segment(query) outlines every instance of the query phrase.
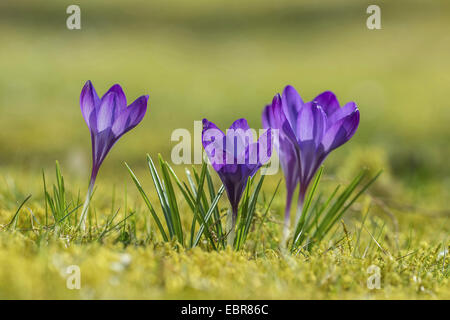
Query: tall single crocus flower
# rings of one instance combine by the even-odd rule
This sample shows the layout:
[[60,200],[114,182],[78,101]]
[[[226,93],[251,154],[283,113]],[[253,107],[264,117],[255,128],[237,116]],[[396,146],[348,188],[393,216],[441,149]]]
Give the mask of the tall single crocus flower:
[[266,106],[262,115],[262,120],[263,128],[268,129],[270,128],[278,130],[278,139],[274,139],[274,146],[279,158],[282,170],[283,171],[286,185],[286,198],[285,215],[283,233],[283,239],[286,240],[289,231],[290,217],[290,213],[293,195],[299,181],[299,171],[300,173],[297,151],[295,146],[285,133],[286,130],[291,130],[285,115],[282,109],[281,97],[278,93],[273,99],[272,104]]
[[308,187],[312,179],[320,166],[331,151],[337,148],[349,140],[354,134],[358,128],[360,117],[359,110],[354,102],[350,102],[341,107],[334,93],[327,91],[317,96],[313,101],[304,103],[297,91],[291,86],[287,86],[284,90],[281,99],[281,111],[278,107],[279,116],[282,121],[282,132],[295,147],[298,157],[299,179],[300,185],[298,207],[296,220],[296,224],[300,217],[303,204]]
[[239,203],[246,185],[249,178],[254,176],[260,167],[269,161],[272,151],[272,138],[271,129],[265,131],[260,137],[257,142],[254,142],[254,133],[249,127],[246,119],[238,119],[232,124],[225,134],[213,123],[203,118],[202,144],[213,168],[218,174],[225,187],[231,206],[232,217],[231,221],[229,241],[234,239],[234,227],[236,223]]
[[115,84],[105,93],[100,100],[91,82],[87,81],[82,90],[80,98],[81,111],[91,133],[92,149],[92,170],[86,200],[84,204],[80,220],[80,226],[85,230],[85,222],[96,178],[101,165],[110,150],[120,137],[140,123],[144,116],[147,109],[148,95],[142,96],[137,99],[127,107],[127,101],[124,93],[120,85]]

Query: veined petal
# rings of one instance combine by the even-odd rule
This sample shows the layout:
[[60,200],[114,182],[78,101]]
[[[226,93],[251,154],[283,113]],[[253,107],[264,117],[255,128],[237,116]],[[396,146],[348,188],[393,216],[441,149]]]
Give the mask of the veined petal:
[[202,142],[203,146],[208,157],[213,167],[216,171],[220,170],[225,164],[225,135],[215,124],[211,122],[206,119],[203,119]]
[[300,164],[301,162],[300,171],[300,183],[305,184],[309,184],[310,176],[314,175],[313,171],[317,161],[318,161],[318,155],[317,148],[313,140],[306,141],[300,141]]
[[246,165],[250,167],[254,165],[258,165],[257,166],[256,170],[264,164],[268,162],[272,154],[272,128],[268,128],[263,134],[261,134],[257,142],[251,142],[244,151],[245,153],[242,155],[243,161],[237,163]]
[[234,121],[229,128],[230,129],[239,129],[246,130],[250,129],[250,128],[246,119],[245,118],[241,118]]
[[330,127],[336,122],[337,122],[342,119],[355,112],[358,110],[357,106],[355,102],[348,102],[348,103],[343,106],[343,107],[336,110],[335,112],[328,116],[328,126]]
[[[276,152],[277,151],[283,173],[284,173],[288,195],[292,195],[299,181],[299,166],[297,157],[296,146],[298,143],[290,125],[285,116],[282,107],[281,97],[278,93],[273,99],[272,104],[266,106],[264,110],[263,109],[262,120],[263,128],[267,129],[270,128],[278,130],[278,139],[275,138],[273,142]],[[273,130],[271,134],[272,135],[276,134]]]
[[127,132],[133,128],[142,121],[143,117],[144,117],[147,110],[147,105],[149,96],[145,95],[138,98],[129,106],[123,110],[120,114],[115,120],[112,126],[112,131],[116,137],[120,136]]
[[332,125],[327,131],[322,139],[322,143],[325,153],[328,153],[340,146],[349,140],[353,136],[356,131],[359,124],[360,118],[359,110],[357,108],[354,112],[339,120]]
[[325,132],[327,124],[327,118],[325,113],[320,106],[313,102],[305,103],[300,111],[297,121],[297,138],[299,142],[310,141],[314,141],[316,147],[320,143]]
[[[282,140],[286,141],[285,136],[289,137],[290,140],[297,141],[295,134],[284,113],[282,106],[282,101],[281,96],[278,94],[274,97],[271,105],[267,105],[263,112],[262,117],[262,123],[264,129],[272,128],[273,129],[278,130],[278,135],[279,139],[274,142],[274,145],[277,150],[279,149],[278,142]],[[273,130],[271,134],[275,134]]]
[[344,126],[347,133],[347,140],[351,139],[355,133],[359,125],[360,119],[360,113],[358,108],[356,108],[356,110],[350,115],[348,117],[347,121],[344,121]]
[[227,163],[236,161],[236,163],[241,164],[246,163],[246,150],[248,149],[249,145],[253,143],[256,132],[249,127],[246,119],[239,119],[234,122],[226,132],[225,145],[225,149],[228,156]]
[[[212,143],[222,143],[222,141],[225,137],[225,135],[214,123],[209,121],[205,118],[202,121],[203,126],[202,133],[202,143],[204,148],[206,149],[206,147]],[[213,138],[215,139],[210,139]],[[223,149],[223,144],[222,147]]]
[[285,88],[282,95],[282,108],[284,112],[285,116],[294,132],[298,131],[297,130],[297,120],[299,112],[303,105],[303,102],[300,96],[293,86],[288,85]]
[[97,131],[100,132],[112,126],[114,119],[114,110],[117,108],[118,100],[117,94],[114,92],[110,92],[103,96],[99,107],[97,111]]
[[248,177],[250,176],[247,167],[242,167],[235,165],[226,165],[221,169],[217,171],[220,178],[225,187],[226,192],[233,211],[237,212],[238,206],[247,182]]
[[281,97],[278,93],[273,99],[272,104],[267,105],[264,110],[262,116],[262,120],[263,128],[266,129],[270,128],[277,129],[281,129],[282,125],[286,119],[286,118],[282,109],[281,101]]
[[80,97],[80,105],[82,114],[84,119],[88,126],[91,130],[95,130],[96,124],[96,109],[100,104],[100,99],[97,94],[93,85],[89,79],[85,84],[82,90]]
[[263,109],[262,118],[262,125],[264,129],[273,128],[275,128],[276,124],[274,117],[272,105],[265,105],[267,106]]
[[272,155],[273,143],[272,128],[268,128],[263,134],[261,134],[257,142],[258,151],[258,156],[257,158],[259,163],[263,165],[267,163],[270,159]]
[[93,166],[97,171],[110,150],[117,140],[112,133],[111,129],[109,128],[97,133],[91,133],[92,146],[93,158]]
[[114,84],[104,95],[102,98],[102,101],[109,93],[114,92],[116,95],[116,103],[113,110],[111,110],[113,122],[120,115],[122,111],[126,109],[127,105],[127,100],[122,88],[119,84]]
[[320,105],[328,117],[335,112],[340,109],[340,105],[334,93],[330,91],[325,91],[316,97],[313,101]]
[[209,121],[205,118],[202,121],[203,130],[202,133],[203,133],[210,129],[215,129],[221,132],[223,138],[224,134],[225,135],[214,123]]
[[285,177],[287,189],[290,194],[294,191],[299,180],[300,169],[298,161],[296,149],[294,145],[293,145],[291,141],[285,138],[280,138],[280,146],[278,150],[279,157],[281,166]]
[[145,95],[138,98],[131,104],[126,108],[130,110],[129,123],[127,127],[127,131],[133,128],[142,121],[143,117],[144,117],[147,110],[147,106],[149,97],[148,95]]
[[228,153],[233,154],[235,158],[244,153],[249,144],[253,143],[254,137],[253,132],[250,128],[246,119],[242,118],[233,122],[232,124],[226,132],[226,149]]

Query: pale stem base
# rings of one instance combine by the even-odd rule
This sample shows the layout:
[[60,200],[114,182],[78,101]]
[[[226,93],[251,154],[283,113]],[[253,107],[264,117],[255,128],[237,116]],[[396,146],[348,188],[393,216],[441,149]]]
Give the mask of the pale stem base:
[[295,221],[294,228],[297,228],[297,226],[299,222],[302,215],[303,207],[303,200],[300,199],[298,200],[297,209]]
[[282,240],[282,246],[285,246],[288,239],[290,235],[290,214],[292,199],[292,194],[288,194],[287,197],[286,201],[285,214],[283,227]]
[[90,201],[91,200],[93,191],[94,183],[90,183],[86,197],[81,214],[80,219],[79,226],[78,226],[84,233],[86,230],[86,224],[87,214],[89,209]]
[[227,223],[227,246],[229,246],[233,247],[236,233],[235,232],[235,220],[234,215],[232,210],[229,210],[228,212]]

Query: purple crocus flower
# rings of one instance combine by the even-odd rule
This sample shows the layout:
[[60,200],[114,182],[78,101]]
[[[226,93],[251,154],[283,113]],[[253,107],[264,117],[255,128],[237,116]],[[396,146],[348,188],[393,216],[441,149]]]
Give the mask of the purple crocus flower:
[[202,144],[213,168],[217,172],[225,187],[232,211],[232,223],[231,230],[234,230],[234,226],[236,222],[239,203],[246,185],[249,178],[254,176],[260,167],[269,161],[272,151],[272,138],[271,129],[265,131],[260,137],[257,142],[254,142],[254,136],[253,132],[249,127],[246,119],[238,119],[232,124],[225,134],[213,123],[203,118]]
[[127,101],[124,93],[120,85],[115,84],[105,93],[100,100],[91,82],[87,81],[82,90],[80,98],[81,111],[91,133],[92,149],[92,158],[93,162],[91,176],[86,201],[83,208],[80,223],[84,230],[86,217],[96,178],[101,165],[110,150],[120,137],[140,123],[144,116],[147,109],[148,95],[142,96],[137,99],[127,107]]
[[[284,132],[286,130],[290,130],[289,124],[282,109],[281,97],[278,93],[273,99],[272,104],[266,106],[262,115],[262,120],[263,128],[268,129],[270,128],[278,130],[278,139],[274,139],[274,146],[279,158],[282,170],[283,171],[287,190],[286,197],[285,216],[283,232],[283,237],[286,238],[289,230],[290,212],[293,195],[299,181],[299,167],[297,151],[294,145]],[[282,129],[284,125],[287,129]]]
[[359,110],[354,102],[350,102],[341,107],[334,93],[327,91],[322,93],[310,102],[304,102],[293,86],[286,86],[281,98],[281,109],[278,107],[274,109],[280,121],[277,125],[282,127],[282,132],[296,149],[298,160],[298,167],[300,187],[298,208],[296,221],[298,221],[308,187],[317,170],[331,151],[337,148],[349,140],[354,134],[358,128],[360,117]]

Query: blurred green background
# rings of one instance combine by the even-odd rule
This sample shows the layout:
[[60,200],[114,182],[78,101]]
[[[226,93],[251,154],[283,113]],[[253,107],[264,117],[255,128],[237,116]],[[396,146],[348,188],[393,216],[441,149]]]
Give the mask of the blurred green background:
[[[450,102],[450,3],[446,1],[286,1],[253,0],[237,1],[198,0],[106,1],[27,1],[1,0],[0,7],[0,164],[4,174],[8,169],[39,174],[41,168],[50,168],[58,158],[65,170],[76,176],[88,179],[90,160],[90,136],[79,109],[79,94],[86,80],[92,80],[98,93],[103,94],[114,82],[122,85],[130,102],[142,94],[150,94],[149,113],[140,125],[121,139],[105,161],[99,179],[129,180],[122,163],[126,161],[135,166],[145,166],[145,153],[169,155],[174,144],[169,139],[174,128],[193,129],[193,121],[207,117],[223,128],[239,117],[247,117],[252,127],[259,128],[262,108],[287,84],[294,85],[306,101],[325,90],[335,91],[341,103],[355,100],[361,111],[361,126],[352,141],[332,154],[327,161],[327,172],[333,172],[356,157],[362,164],[378,158],[396,179],[413,190],[416,196],[428,195],[442,200],[440,207],[448,205],[449,176]],[[371,3],[381,6],[382,30],[368,30],[366,9]],[[66,9],[71,3],[81,6],[81,30],[68,30]]]

